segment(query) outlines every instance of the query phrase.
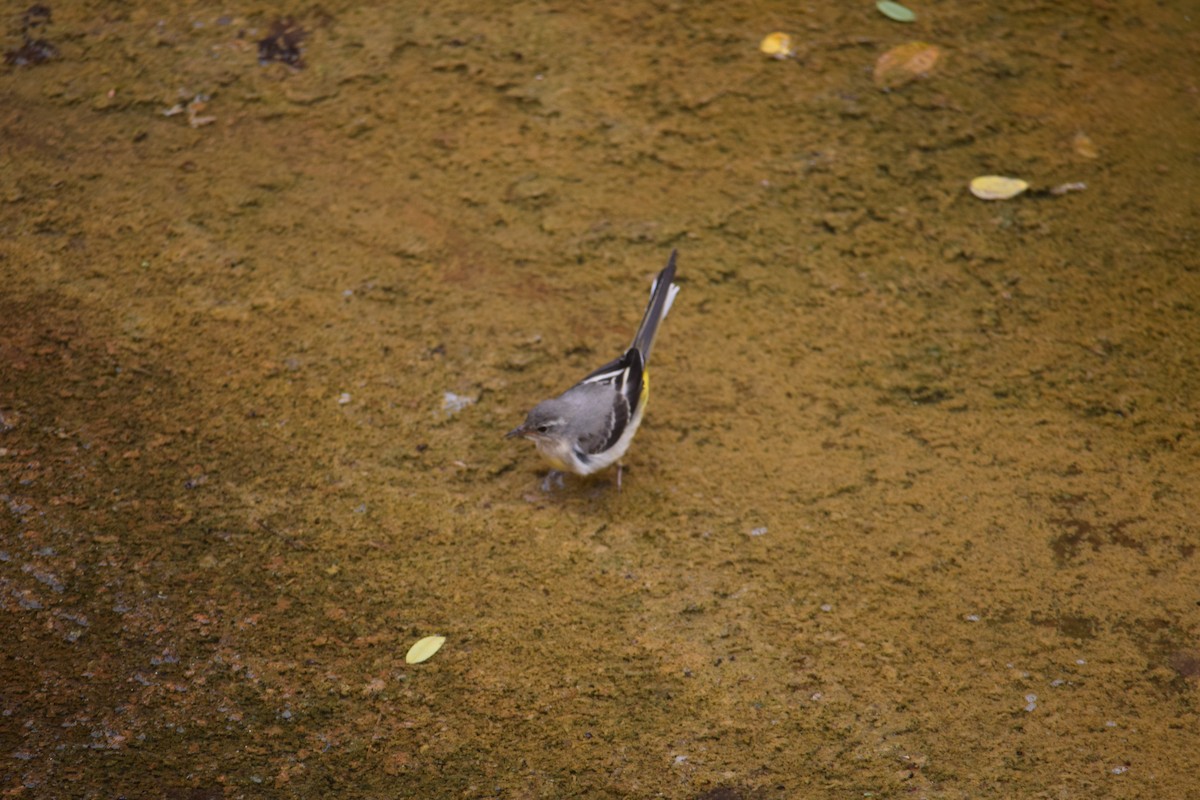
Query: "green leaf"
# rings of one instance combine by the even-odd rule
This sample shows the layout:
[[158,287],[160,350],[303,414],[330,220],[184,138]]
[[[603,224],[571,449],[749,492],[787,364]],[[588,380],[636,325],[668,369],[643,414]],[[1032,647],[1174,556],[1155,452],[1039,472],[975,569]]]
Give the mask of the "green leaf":
[[905,6],[890,0],[880,0],[876,4],[877,9],[883,14],[894,21],[909,23],[916,21],[916,14]]

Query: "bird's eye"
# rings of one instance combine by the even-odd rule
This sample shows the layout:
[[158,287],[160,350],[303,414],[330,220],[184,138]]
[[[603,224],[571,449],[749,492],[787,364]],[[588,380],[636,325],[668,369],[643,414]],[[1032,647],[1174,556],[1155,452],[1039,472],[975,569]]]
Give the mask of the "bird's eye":
[[535,428],[540,433],[546,433],[549,429],[549,425],[540,425]]

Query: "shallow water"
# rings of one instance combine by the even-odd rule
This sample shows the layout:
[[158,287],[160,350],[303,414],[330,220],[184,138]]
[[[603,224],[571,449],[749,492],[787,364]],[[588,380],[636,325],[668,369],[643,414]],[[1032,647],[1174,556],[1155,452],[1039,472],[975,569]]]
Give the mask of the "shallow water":
[[[272,28],[291,9],[53,4],[51,20],[7,10],[5,51],[44,40],[57,54],[44,63],[0,67],[0,637],[0,787],[27,797],[660,797],[718,800],[811,797],[1183,798],[1197,783],[1200,598],[1197,415],[1200,405],[1196,16],[1189,3],[927,4],[911,26],[888,21],[869,4],[379,4],[331,3]],[[651,279],[676,247],[682,292],[654,350],[654,395],[617,492],[613,473],[546,492],[533,448],[501,437],[534,405],[621,352],[635,329]],[[871,72],[883,52],[912,39],[937,44],[943,57],[926,77],[881,92]],[[971,198],[967,181],[988,172],[1026,178],[1036,190],[1002,203]],[[798,57],[776,62],[757,52],[760,38],[789,31]],[[448,642],[429,662],[405,665],[410,643],[437,632]],[[452,414],[447,393],[474,401]]]

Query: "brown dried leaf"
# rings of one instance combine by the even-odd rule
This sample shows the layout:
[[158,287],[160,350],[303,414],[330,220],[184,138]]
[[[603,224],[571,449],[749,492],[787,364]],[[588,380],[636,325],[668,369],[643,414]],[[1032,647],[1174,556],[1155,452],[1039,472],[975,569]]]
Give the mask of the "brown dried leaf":
[[921,41],[912,41],[893,48],[882,54],[876,63],[873,75],[874,82],[880,89],[889,90],[898,88],[918,78],[923,77],[931,73],[941,58],[941,50],[935,46]]

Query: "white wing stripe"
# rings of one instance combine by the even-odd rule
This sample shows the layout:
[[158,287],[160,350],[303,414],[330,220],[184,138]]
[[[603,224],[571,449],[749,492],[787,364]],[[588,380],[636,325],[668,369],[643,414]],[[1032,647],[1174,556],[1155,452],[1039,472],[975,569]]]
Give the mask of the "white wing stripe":
[[623,382],[629,370],[626,368],[624,369],[611,371],[594,375],[580,382],[582,384],[607,383],[619,379]]
[[676,296],[681,288],[673,282],[669,289],[668,295],[663,307],[663,308],[660,318],[660,322],[666,317],[671,308]]

